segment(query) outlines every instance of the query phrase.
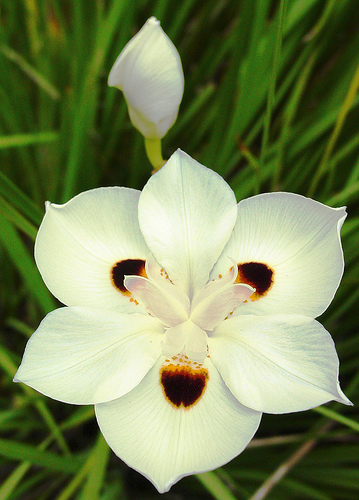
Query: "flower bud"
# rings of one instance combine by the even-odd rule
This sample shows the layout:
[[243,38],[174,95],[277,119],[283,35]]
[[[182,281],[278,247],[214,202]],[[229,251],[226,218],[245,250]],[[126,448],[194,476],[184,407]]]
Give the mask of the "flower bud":
[[135,127],[148,139],[161,139],[175,122],[183,93],[184,81],[183,72],[180,57],[174,45],[162,29],[159,22],[155,17],[151,17],[137,34],[128,43],[118,57],[109,75],[108,84],[116,87],[123,91],[128,106],[130,119]]

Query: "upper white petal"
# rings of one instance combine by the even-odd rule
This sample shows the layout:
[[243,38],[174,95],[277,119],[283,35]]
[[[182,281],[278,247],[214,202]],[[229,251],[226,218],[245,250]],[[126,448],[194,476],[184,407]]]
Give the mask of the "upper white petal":
[[111,269],[116,262],[127,259],[145,259],[149,252],[139,228],[138,222],[137,209],[140,192],[129,188],[111,187],[91,190],[80,194],[63,205],[49,204],[37,236],[35,246],[35,260],[45,283],[52,293],[63,303],[70,306],[78,305],[127,311],[135,310],[133,305],[111,283]]
[[148,478],[161,493],[169,490],[172,485],[184,476],[213,469],[228,462],[242,451],[256,432],[262,413],[255,412],[239,404],[227,388],[211,362],[206,360],[209,376],[208,385],[202,397],[195,406],[188,409],[173,408],[164,397],[159,381],[159,371],[161,362],[154,366],[140,384],[131,392],[115,401],[95,406],[96,415],[101,431],[109,445],[122,460]]
[[345,208],[335,209],[299,195],[288,193],[271,193],[259,195],[242,201],[238,204],[238,216],[234,232],[214,269],[211,277],[216,277],[228,267],[228,256],[238,263],[255,262],[267,264],[274,271],[273,284],[267,294],[258,300],[249,302],[236,311],[241,314],[270,314],[274,313],[299,314],[316,317],[326,309],[333,298],[342,276],[344,267],[343,254],[340,239],[340,229],[346,216]]
[[161,340],[163,336],[163,328],[159,321],[146,315],[133,314],[129,315],[100,310],[79,307],[58,309],[47,315],[27,344],[22,362],[15,376],[15,382],[23,382],[49,397],[68,403],[77,404],[94,404],[111,400],[127,393],[138,384],[161,355]]
[[108,82],[110,86],[116,86],[124,92],[129,109],[130,117],[135,127],[146,137],[150,139],[161,138],[173,124],[176,118],[183,93],[184,81],[183,72],[180,57],[174,45],[162,29],[158,20],[152,16],[137,34],[128,43],[118,57],[110,73]]
[[306,317],[297,315],[247,316],[242,315],[225,320],[208,339],[209,349],[212,361],[220,373],[227,385],[240,402],[254,409],[268,413],[283,413],[306,410],[335,399],[345,404],[351,404],[341,390],[338,382],[339,362],[332,337],[319,322]]
[[208,282],[209,273],[229,238],[236,220],[237,210],[234,194],[226,182],[217,174],[198,163],[179,149],[160,171],[153,175],[144,188],[139,201],[139,218],[141,230],[150,249],[157,261],[164,267],[173,283],[181,288],[191,299],[196,291]]

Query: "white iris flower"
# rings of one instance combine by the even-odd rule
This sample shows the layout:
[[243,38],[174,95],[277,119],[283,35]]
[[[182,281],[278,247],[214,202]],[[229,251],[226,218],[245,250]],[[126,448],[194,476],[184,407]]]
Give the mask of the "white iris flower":
[[128,107],[130,118],[133,124],[142,134],[147,139],[161,139],[176,120],[180,103],[182,99],[184,84],[184,77],[180,57],[176,48],[160,26],[160,22],[152,16],[142,28],[128,43],[118,57],[109,75],[108,84],[116,87],[123,91]]
[[344,265],[339,233],[346,215],[344,208],[334,209],[296,194],[274,193],[255,196],[237,203],[230,187],[219,175],[201,165],[181,151],[177,151],[160,171],[150,178],[142,192],[124,187],[99,188],[82,193],[63,205],[49,204],[37,237],[35,251],[37,265],[48,288],[66,307],[55,310],[46,317],[28,342],[22,363],[14,378],[55,399],[72,404],[94,404],[99,426],[109,445],[120,458],[147,477],[162,493],[183,476],[216,468],[229,461],[244,449],[258,428],[262,412],[281,413],[305,410],[332,400],[350,404],[338,383],[338,358],[331,335],[314,319],[325,311],[332,299],[341,279]]

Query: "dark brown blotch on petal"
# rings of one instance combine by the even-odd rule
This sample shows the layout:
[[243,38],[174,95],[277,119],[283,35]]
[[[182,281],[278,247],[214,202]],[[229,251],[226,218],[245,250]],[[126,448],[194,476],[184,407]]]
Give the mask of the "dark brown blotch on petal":
[[256,289],[256,292],[251,295],[250,299],[253,301],[257,300],[265,295],[269,291],[273,284],[274,280],[274,271],[267,265],[263,263],[255,262],[248,262],[246,263],[238,264],[238,275],[236,279],[236,283],[244,283],[249,285]]
[[203,368],[198,368],[194,369],[189,366],[178,366],[170,364],[161,368],[160,375],[160,380],[163,391],[166,398],[169,403],[176,408],[185,407],[183,408],[188,409],[197,403],[204,393],[208,378],[208,370]]
[[112,268],[111,271],[111,279],[112,283],[122,294],[127,295],[131,295],[131,292],[128,291],[124,285],[125,276],[134,275],[140,276],[147,277],[145,269],[145,261],[140,259],[128,259],[117,262]]

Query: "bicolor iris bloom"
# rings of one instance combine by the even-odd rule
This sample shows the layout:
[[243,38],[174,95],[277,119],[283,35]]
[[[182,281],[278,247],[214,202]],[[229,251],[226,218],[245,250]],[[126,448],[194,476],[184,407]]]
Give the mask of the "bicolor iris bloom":
[[55,399],[71,404],[94,404],[98,424],[109,445],[122,460],[148,478],[160,492],[165,492],[183,476],[216,468],[229,461],[244,449],[258,428],[262,413],[284,413],[305,410],[332,400],[350,404],[338,383],[339,362],[332,337],[315,318],[323,313],[330,303],[340,282],[344,264],[339,232],[346,215],[344,207],[335,209],[299,195],[287,193],[260,194],[237,203],[233,191],[223,179],[179,150],[172,156],[161,170],[150,178],[142,192],[124,187],[99,188],[82,193],[63,205],[48,204],[36,241],[35,254],[37,265],[48,288],[65,306],[47,315],[27,344],[22,363],[14,378]]
[[182,99],[184,84],[184,77],[180,57],[176,48],[172,42],[162,29],[159,22],[155,17],[151,17],[137,34],[129,41],[116,60],[109,75],[108,82],[109,86],[114,86],[123,91],[128,107],[130,118],[133,124],[142,134],[146,139],[161,139],[176,120],[180,103]]

